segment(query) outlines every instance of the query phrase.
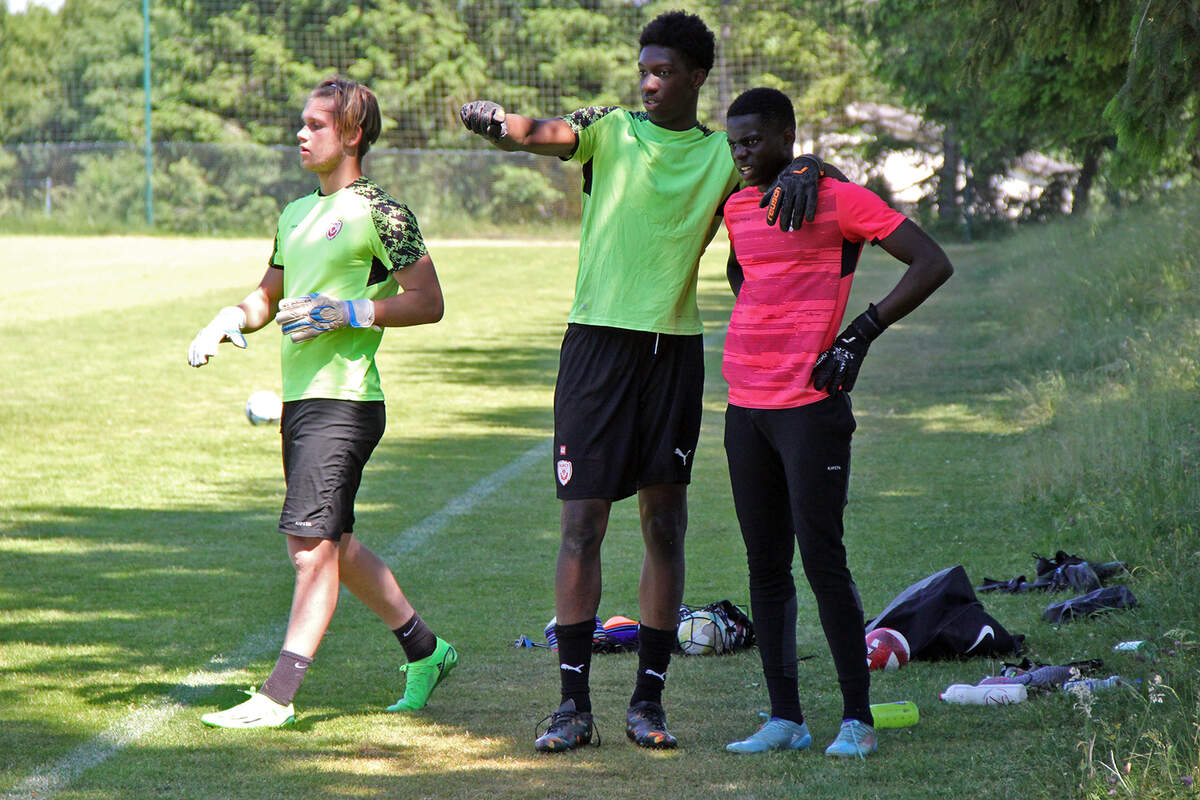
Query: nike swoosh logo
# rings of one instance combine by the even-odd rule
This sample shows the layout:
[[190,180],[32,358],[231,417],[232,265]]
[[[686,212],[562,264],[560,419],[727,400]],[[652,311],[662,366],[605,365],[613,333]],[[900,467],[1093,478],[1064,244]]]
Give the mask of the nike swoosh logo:
[[994,640],[995,636],[995,632],[991,625],[984,625],[980,630],[979,634],[973,644],[964,651],[969,653],[969,652],[982,643],[985,638],[991,636]]

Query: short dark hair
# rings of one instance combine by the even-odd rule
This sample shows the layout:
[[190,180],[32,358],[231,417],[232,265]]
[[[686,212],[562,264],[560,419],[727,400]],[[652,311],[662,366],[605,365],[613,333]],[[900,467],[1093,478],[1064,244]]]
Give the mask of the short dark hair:
[[764,87],[756,87],[741,93],[730,105],[727,113],[728,117],[756,114],[766,121],[772,122],[783,128],[795,128],[795,117],[792,103],[784,93],[776,89]]
[[356,128],[362,127],[362,136],[358,145],[357,156],[360,163],[377,139],[381,131],[381,114],[376,96],[365,86],[342,76],[334,75],[321,82],[311,95],[315,97],[333,99],[333,114],[336,128],[342,137],[352,136]]
[[698,16],[681,11],[672,11],[660,15],[645,26],[639,38],[639,45],[643,47],[654,45],[670,48],[683,55],[695,67],[711,72],[715,59],[715,39],[713,33]]

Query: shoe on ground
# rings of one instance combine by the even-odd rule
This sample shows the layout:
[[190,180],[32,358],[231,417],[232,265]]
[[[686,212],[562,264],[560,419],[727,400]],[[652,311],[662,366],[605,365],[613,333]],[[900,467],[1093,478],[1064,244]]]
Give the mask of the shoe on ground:
[[458,657],[455,648],[441,638],[437,638],[434,652],[425,658],[402,665],[399,670],[407,675],[404,696],[385,710],[391,712],[420,710],[425,707],[433,691],[450,673],[458,663]]
[[231,728],[281,728],[292,724],[296,721],[293,704],[284,706],[251,688],[245,692],[250,696],[247,700],[226,710],[206,714],[201,717],[202,723],[210,727]]
[[759,753],[771,751],[805,750],[812,745],[812,737],[806,724],[778,718],[772,718],[756,732],[744,740],[732,742],[726,746],[726,751],[738,753]]
[[639,746],[654,749],[668,749],[677,747],[677,739],[666,730],[665,712],[660,704],[650,701],[641,701],[628,708],[626,718],[626,733],[629,739]]
[[[569,699],[561,704],[553,713],[539,722],[535,729],[535,750],[542,752],[564,752],[591,743],[594,737],[596,746],[600,746],[600,737],[594,726],[593,715],[589,712],[579,712],[573,699]],[[537,731],[541,724],[549,722],[544,733],[538,736]]]
[[852,719],[843,721],[838,735],[830,746],[825,750],[826,755],[844,758],[864,758],[877,750],[877,740],[876,733],[874,728],[858,720]]

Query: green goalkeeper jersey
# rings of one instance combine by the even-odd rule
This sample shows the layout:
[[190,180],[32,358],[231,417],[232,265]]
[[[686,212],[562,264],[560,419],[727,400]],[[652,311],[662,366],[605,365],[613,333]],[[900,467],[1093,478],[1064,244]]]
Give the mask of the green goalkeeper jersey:
[[719,226],[722,203],[740,184],[726,136],[699,126],[683,131],[672,131],[652,123],[646,113],[607,107],[582,109],[564,117],[579,139],[572,157],[583,164],[583,199],[579,262],[574,302],[568,321],[669,334],[702,334],[696,292],[699,259]]
[[[296,297],[315,292],[343,300],[387,298],[396,294],[399,286],[390,274],[418,260],[427,252],[415,218],[409,209],[366,178],[361,178],[327,197],[316,191],[289,204],[281,214],[270,264],[284,271],[284,297]],[[299,345],[284,335],[281,351],[284,402],[315,397],[359,401],[384,400],[374,356],[382,339],[381,330],[347,327],[328,332]]]

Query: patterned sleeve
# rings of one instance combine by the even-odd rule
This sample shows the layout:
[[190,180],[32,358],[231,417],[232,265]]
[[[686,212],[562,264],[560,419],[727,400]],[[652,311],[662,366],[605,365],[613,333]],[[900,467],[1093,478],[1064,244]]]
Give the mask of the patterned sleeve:
[[614,106],[606,106],[602,107],[594,106],[577,110],[563,117],[567,123],[577,135],[585,129],[600,119],[618,108]]
[[597,122],[612,112],[619,110],[616,106],[595,106],[576,110],[562,118],[576,134],[576,146],[570,158],[585,163],[590,160],[595,149],[595,136],[597,128],[593,127]]
[[365,182],[363,190],[370,204],[372,221],[384,249],[389,272],[404,268],[423,257],[427,251],[415,217],[409,208],[372,183]]

